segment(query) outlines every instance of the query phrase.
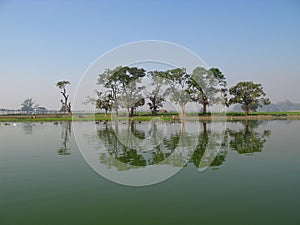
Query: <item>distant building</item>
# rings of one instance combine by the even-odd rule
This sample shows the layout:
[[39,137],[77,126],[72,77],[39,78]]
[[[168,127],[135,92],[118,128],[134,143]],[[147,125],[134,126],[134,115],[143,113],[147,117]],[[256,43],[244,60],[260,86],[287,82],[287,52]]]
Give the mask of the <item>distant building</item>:
[[36,107],[33,112],[36,113],[47,113],[48,111],[49,110],[44,107]]

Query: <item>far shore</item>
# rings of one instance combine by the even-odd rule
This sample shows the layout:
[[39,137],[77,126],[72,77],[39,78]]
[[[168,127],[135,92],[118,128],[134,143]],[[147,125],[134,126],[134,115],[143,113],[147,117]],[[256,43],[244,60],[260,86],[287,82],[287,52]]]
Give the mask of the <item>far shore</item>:
[[14,122],[44,122],[67,121],[98,121],[121,120],[146,121],[157,120],[161,120],[171,122],[179,122],[180,120],[193,121],[227,121],[250,120],[300,120],[300,112],[258,112],[249,114],[246,118],[245,113],[235,113],[213,114],[207,114],[187,113],[186,116],[182,117],[175,113],[162,113],[157,116],[153,116],[149,113],[137,113],[137,115],[132,117],[122,116],[117,117],[111,114],[105,115],[104,113],[96,114],[74,114],[73,116],[58,114],[50,114],[28,115],[0,115],[0,122],[7,122],[5,123]]

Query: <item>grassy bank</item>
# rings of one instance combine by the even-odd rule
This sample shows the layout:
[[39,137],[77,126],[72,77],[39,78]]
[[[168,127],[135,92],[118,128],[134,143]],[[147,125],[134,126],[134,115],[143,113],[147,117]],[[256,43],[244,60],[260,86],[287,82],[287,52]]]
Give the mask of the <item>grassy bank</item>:
[[[243,120],[247,119],[252,120],[267,120],[286,119],[295,120],[300,119],[300,112],[260,112],[250,113],[247,118],[244,113],[231,113],[221,114],[216,113],[214,114],[208,114],[188,113],[184,119],[189,120],[201,120],[205,121],[214,120],[230,121],[235,120]],[[105,116],[105,114],[76,114],[72,116],[64,115],[52,115],[46,114],[48,115],[38,115],[35,117],[31,115],[0,115],[0,122],[45,122],[68,121],[88,121],[115,120],[124,120],[130,119],[124,116],[117,117],[109,115]],[[148,113],[138,113],[136,116],[129,118],[138,121],[149,121],[155,119],[160,119],[166,121],[179,121],[180,119],[178,113],[162,113],[155,117]]]

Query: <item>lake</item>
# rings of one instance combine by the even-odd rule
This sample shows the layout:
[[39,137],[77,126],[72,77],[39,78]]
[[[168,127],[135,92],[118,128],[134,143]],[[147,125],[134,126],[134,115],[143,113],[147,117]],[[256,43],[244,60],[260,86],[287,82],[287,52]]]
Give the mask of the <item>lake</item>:
[[156,122],[85,122],[40,123],[19,123],[0,126],[0,225],[36,225],[131,224],[273,224],[300,224],[300,135],[300,121],[277,121],[264,121],[208,122],[164,123]]

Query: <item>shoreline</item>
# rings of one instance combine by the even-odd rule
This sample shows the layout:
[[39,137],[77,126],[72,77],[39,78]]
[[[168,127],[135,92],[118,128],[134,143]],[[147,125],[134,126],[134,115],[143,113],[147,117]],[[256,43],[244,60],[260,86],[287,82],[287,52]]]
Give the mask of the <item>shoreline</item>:
[[7,122],[5,123],[14,122],[44,122],[67,121],[99,121],[122,120],[143,121],[162,120],[168,122],[179,122],[180,120],[191,121],[226,121],[253,120],[300,120],[300,113],[290,113],[292,114],[277,112],[279,113],[272,113],[268,114],[266,113],[256,114],[252,114],[247,117],[244,115],[239,114],[237,115],[229,113],[225,115],[188,115],[181,118],[177,115],[160,115],[156,116],[146,115],[139,115],[131,117],[122,116],[116,117],[110,115],[106,116],[103,114],[90,114],[67,116],[69,115],[50,115],[48,114],[32,116],[33,115],[0,115],[0,123]]

